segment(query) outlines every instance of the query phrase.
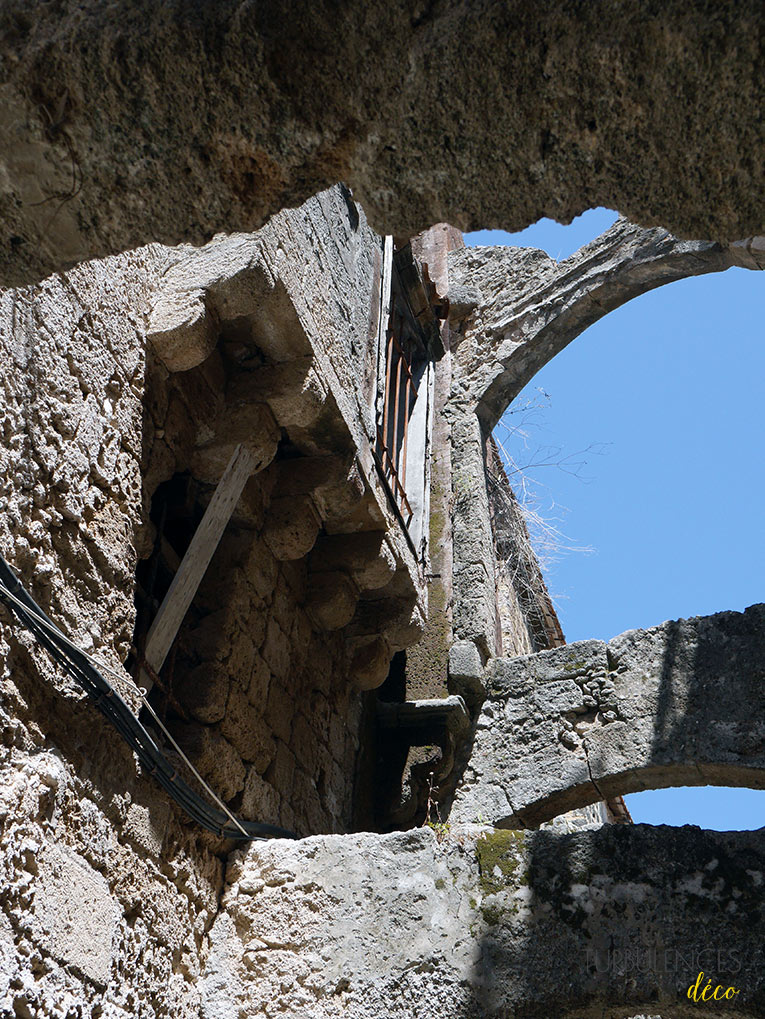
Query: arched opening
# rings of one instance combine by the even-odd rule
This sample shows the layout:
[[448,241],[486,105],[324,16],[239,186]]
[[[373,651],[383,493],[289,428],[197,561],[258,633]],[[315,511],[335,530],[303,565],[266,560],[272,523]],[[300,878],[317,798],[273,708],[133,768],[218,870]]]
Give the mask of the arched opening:
[[[761,280],[740,268],[677,281],[672,287],[661,286],[607,314],[540,370],[515,401],[515,406],[545,404],[523,430],[509,413],[499,436],[522,474],[525,463],[542,460],[549,465],[528,475],[539,481],[546,500],[538,507],[579,544],[595,546],[593,556],[566,555],[546,564],[546,577],[568,640],[608,639],[627,629],[654,625],[664,619],[743,608],[764,598],[759,583],[765,564],[765,548],[759,537],[760,521],[756,439],[765,353],[761,343]],[[631,794],[626,801],[639,823],[696,824],[718,830],[758,828],[765,813],[765,792],[702,786]],[[608,210],[592,210],[568,227],[542,222],[515,236],[487,232],[466,236],[467,243],[544,247],[552,257],[565,258],[609,224]],[[586,465],[587,483],[582,483],[577,454],[594,443],[608,443],[608,454]]]

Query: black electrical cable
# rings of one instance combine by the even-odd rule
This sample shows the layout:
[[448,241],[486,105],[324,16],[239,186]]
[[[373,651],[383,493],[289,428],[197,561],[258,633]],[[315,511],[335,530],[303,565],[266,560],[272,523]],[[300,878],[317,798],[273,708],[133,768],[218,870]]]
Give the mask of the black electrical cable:
[[[151,735],[112,686],[91,663],[87,656],[66,637],[42,610],[25,589],[5,559],[0,555],[0,599],[67,673],[83,690],[136,754],[141,764],[184,810],[203,827],[223,837],[238,840],[281,838],[296,839],[296,834],[277,826],[236,818],[233,825],[226,813],[212,806],[199,796],[177,773]],[[34,616],[42,618],[51,629],[42,626]],[[8,598],[6,591],[16,599]]]

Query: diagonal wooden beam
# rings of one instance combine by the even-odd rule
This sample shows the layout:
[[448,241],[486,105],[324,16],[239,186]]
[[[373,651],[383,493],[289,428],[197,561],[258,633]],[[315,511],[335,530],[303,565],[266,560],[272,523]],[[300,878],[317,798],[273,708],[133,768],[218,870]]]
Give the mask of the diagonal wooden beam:
[[[236,448],[183,558],[166,595],[148,632],[144,659],[154,673],[158,673],[163,664],[232,514],[247,481],[260,465],[246,446],[240,444]],[[154,683],[143,669],[139,677],[139,684],[149,691]]]

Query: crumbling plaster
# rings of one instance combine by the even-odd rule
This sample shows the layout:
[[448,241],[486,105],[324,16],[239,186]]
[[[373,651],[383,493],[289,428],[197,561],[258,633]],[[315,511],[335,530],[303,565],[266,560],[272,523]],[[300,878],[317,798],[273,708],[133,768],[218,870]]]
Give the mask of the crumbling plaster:
[[407,237],[441,220],[460,227],[520,229],[546,214],[564,222],[590,206],[609,206],[645,225],[662,225],[684,236],[731,240],[762,231],[762,6],[758,1],[606,0],[580,5],[498,2],[391,5],[288,2],[199,4],[184,0],[108,5],[92,0],[30,6],[25,0],[6,0],[1,11],[2,47],[0,149],[2,153],[0,278],[8,286],[28,282],[80,261],[138,247],[150,241],[204,243],[220,231],[254,230],[284,206],[294,206],[341,179],[348,182],[378,231]]

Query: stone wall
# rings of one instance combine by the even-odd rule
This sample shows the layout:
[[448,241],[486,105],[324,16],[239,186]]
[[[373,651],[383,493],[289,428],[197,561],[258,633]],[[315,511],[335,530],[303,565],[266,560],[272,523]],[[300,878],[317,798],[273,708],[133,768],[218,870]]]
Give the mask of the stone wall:
[[[383,836],[367,834],[310,838],[296,844],[255,845],[232,856],[219,916],[211,932],[211,951],[203,983],[203,1019],[225,1019],[240,1014],[402,1019],[453,1019],[505,1019],[510,1016],[532,1019],[623,1019],[639,1015],[683,1019],[703,1011],[732,1018],[765,1015],[762,945],[765,932],[761,893],[765,864],[760,832],[715,833],[687,827],[611,826],[575,834],[503,832],[475,826],[456,826],[439,833],[426,829]],[[725,988],[733,985],[739,994],[719,1007],[690,1002],[686,992],[701,971]]]
[[[307,832],[348,830],[354,818],[354,783],[365,687],[384,680],[392,654],[418,638],[424,610],[420,572],[371,465],[371,388],[365,392],[379,292],[379,242],[341,188],[274,222],[262,238],[219,239],[203,253],[154,246],[81,266],[32,288],[0,295],[0,384],[3,388],[0,547],[34,597],[70,637],[98,660],[135,712],[142,707],[126,661],[137,675],[145,629],[235,447],[246,442],[257,465],[149,698],[214,791],[243,815]],[[0,625],[3,882],[0,894],[0,1013],[19,1016],[146,1017],[197,1015],[208,928],[217,909],[228,845],[194,826],[140,768],[124,742],[39,647],[3,613]],[[148,616],[136,626],[135,589]]]
[[517,230],[546,215],[564,222],[591,206],[614,208],[647,226],[659,223],[687,236],[734,239],[762,229],[762,77],[759,72],[762,7],[758,0],[726,0],[711,6],[701,0],[624,0],[583,5],[530,5],[524,0],[404,8],[356,3],[343,8],[304,0],[243,6],[238,0],[222,0],[212,8],[179,0],[140,0],[127,9],[89,0],[65,0],[51,9],[7,0],[2,13],[1,221],[0,278],[16,286],[80,261],[154,242],[203,244],[220,231],[257,230],[271,215],[343,179],[350,184],[380,232],[407,236],[443,220],[465,229],[496,227]]
[[[210,784],[247,818],[278,824],[301,833],[348,830],[353,816],[353,784],[363,696],[350,680],[346,625],[353,620],[359,593],[352,577],[332,572],[344,545],[344,567],[355,567],[358,587],[376,592],[395,576],[395,555],[382,541],[386,521],[365,510],[359,467],[369,475],[375,338],[378,322],[381,242],[340,187],[278,217],[257,235],[220,238],[202,250],[184,250],[158,286],[147,331],[154,351],[147,407],[146,499],[165,481],[190,475],[198,520],[237,441],[256,443],[263,467],[250,481],[184,623],[162,690],[155,692],[158,707],[171,718],[174,735]],[[359,544],[370,524],[377,532],[377,575],[373,533],[364,549]]]
[[[3,874],[0,908],[2,966],[0,1013],[11,1016],[81,1016],[196,1015],[202,945],[217,908],[223,873],[220,844],[194,827],[140,769],[119,736],[26,633],[16,630],[4,613],[0,633],[2,767],[0,818]],[[4,293],[0,299],[0,383],[3,393],[1,548],[45,609],[80,646],[110,667],[120,669],[133,639],[136,549],[147,545],[147,522],[142,513],[142,426],[145,362],[145,322],[154,288],[174,256],[155,246],[81,267],[30,290]]]
[[492,507],[487,487],[485,442],[508,405],[542,366],[604,314],[646,291],[684,277],[738,266],[757,271],[765,267],[765,240],[760,236],[730,244],[680,240],[662,229],[643,229],[621,218],[607,232],[560,263],[539,250],[504,246],[463,248],[449,253],[449,291],[454,300],[451,337],[452,371],[451,396],[445,413],[450,420],[455,464],[453,480],[454,586],[454,636],[475,643],[484,661],[499,650],[496,599],[498,580],[491,523]]

